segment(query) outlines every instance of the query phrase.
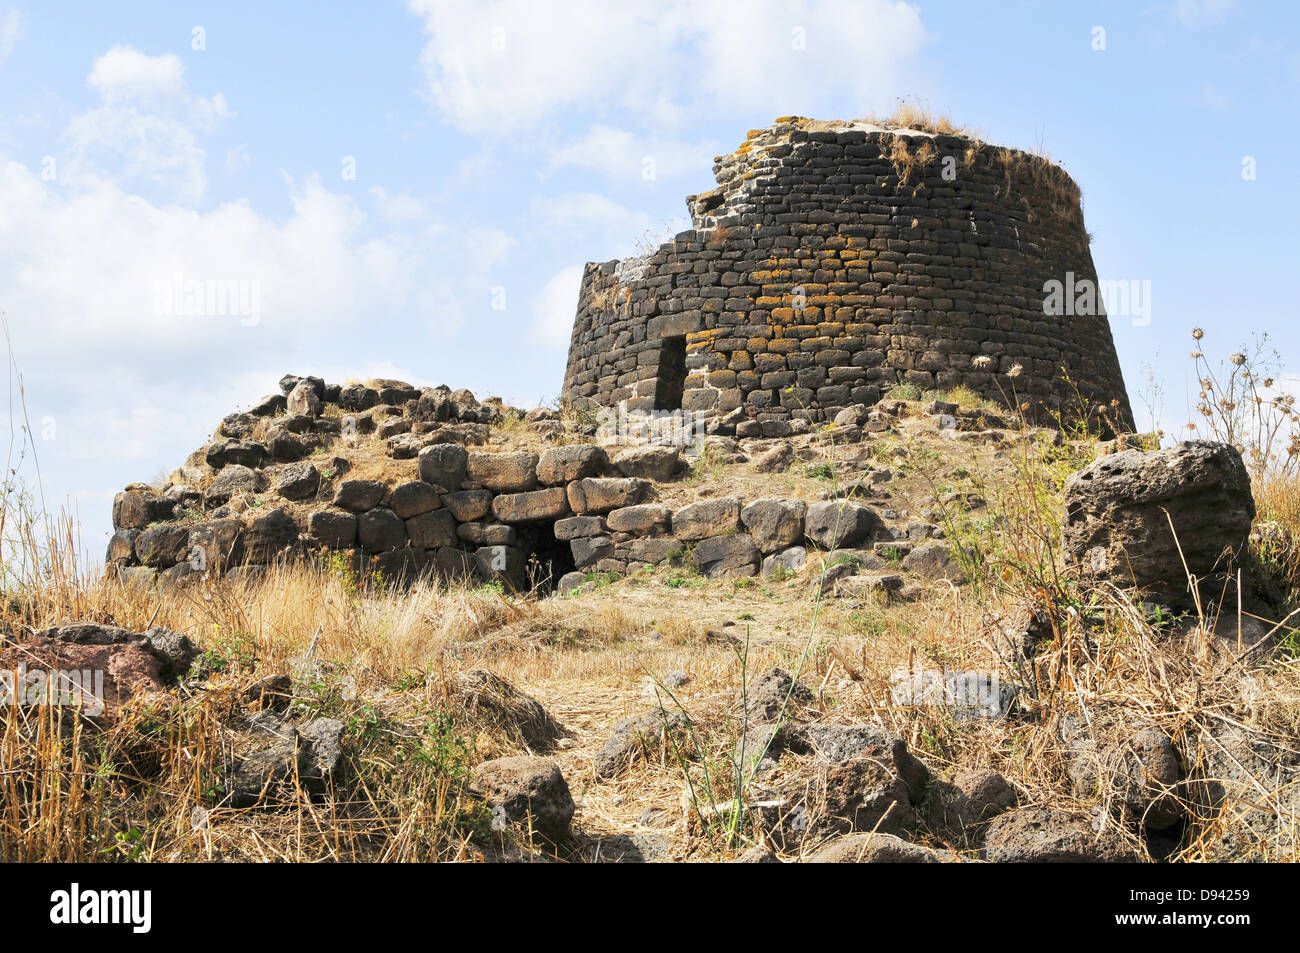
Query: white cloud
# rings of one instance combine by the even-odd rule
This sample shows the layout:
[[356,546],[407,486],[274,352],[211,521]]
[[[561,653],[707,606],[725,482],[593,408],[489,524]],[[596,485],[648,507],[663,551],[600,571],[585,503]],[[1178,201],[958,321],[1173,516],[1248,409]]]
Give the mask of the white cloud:
[[776,115],[792,112],[815,113],[839,100],[859,105],[863,112],[885,106],[927,38],[917,8],[899,0],[863,0],[851,5],[825,0],[710,0],[672,0],[635,7],[596,0],[496,0],[470,5],[448,0],[408,0],[409,8],[422,19],[427,41],[421,55],[428,97],[450,122],[467,131],[505,135],[535,126],[563,108],[622,108],[662,125],[710,109],[748,109]]
[[425,219],[428,214],[427,209],[421,200],[407,192],[394,194],[379,186],[374,186],[369,191],[381,216],[391,222],[416,222]]
[[573,327],[574,317],[583,275],[583,265],[575,264],[566,267],[554,275],[534,298],[531,303],[532,324],[529,337],[537,344],[545,349],[562,351],[568,348]]
[[1197,29],[1219,23],[1236,7],[1236,0],[1177,0],[1172,11],[1175,18],[1186,27]]
[[551,148],[549,157],[551,169],[570,166],[588,169],[602,174],[615,181],[641,183],[673,178],[693,172],[703,177],[710,175],[711,158],[717,151],[714,143],[692,143],[669,138],[639,136],[625,130],[597,124],[580,138]]
[[677,233],[690,227],[690,219],[685,215],[666,221],[657,221],[645,212],[633,210],[601,194],[589,192],[576,192],[533,199],[531,207],[532,216],[537,224],[554,236],[563,236],[571,243],[591,243],[603,258],[624,257],[642,253],[670,239]]
[[120,45],[95,60],[86,82],[100,97],[100,105],[74,117],[63,132],[70,152],[65,177],[73,179],[109,176],[118,182],[143,181],[161,189],[167,197],[186,204],[198,204],[206,189],[204,137],[233,114],[221,93],[208,97],[194,95],[187,89],[182,61],[173,54],[150,56]]
[[224,166],[224,170],[227,175],[233,175],[251,166],[252,159],[247,145],[241,144],[227,150]]
[[606,235],[619,235],[626,236],[650,227],[651,219],[647,214],[634,211],[604,195],[588,192],[581,192],[534,198],[531,207],[532,215],[549,230],[584,231],[595,230]]
[[3,65],[11,54],[21,36],[21,16],[18,10],[14,8],[9,8],[0,19],[0,65]]
[[97,91],[105,103],[163,101],[180,99],[187,95],[183,64],[175,54],[149,56],[127,46],[116,46],[96,59],[87,80],[88,84]]
[[[48,487],[51,503],[99,478],[108,486],[151,477],[162,466],[176,467],[230,408],[268,390],[285,371],[352,374],[388,340],[402,340],[402,353],[430,354],[455,333],[467,314],[479,312],[514,244],[514,238],[487,226],[431,228],[410,232],[368,229],[364,213],[350,197],[333,192],[315,178],[288,182],[292,211],[280,218],[267,217],[240,200],[206,211],[152,203],[102,177],[67,186],[42,180],[38,171],[0,156],[0,300],[9,320],[34,419],[51,415],[57,424],[58,439],[40,448],[47,472],[62,476]],[[235,282],[246,293],[244,313],[210,315],[190,313],[183,293],[178,313],[170,313],[177,275],[181,284]],[[94,535],[106,525],[107,509],[81,515]]]

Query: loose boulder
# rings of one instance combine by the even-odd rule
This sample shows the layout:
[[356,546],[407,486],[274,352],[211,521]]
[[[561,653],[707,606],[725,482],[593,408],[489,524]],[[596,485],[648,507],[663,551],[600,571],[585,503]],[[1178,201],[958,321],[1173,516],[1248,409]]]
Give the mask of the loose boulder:
[[1020,863],[1112,863],[1133,860],[1131,852],[1127,851],[1113,827],[1108,827],[1099,832],[1094,831],[1086,817],[1048,808],[1022,808],[1001,815],[990,824],[985,837],[984,856],[989,862]]
[[487,801],[494,819],[506,822],[531,824],[532,829],[554,843],[568,839],[575,806],[569,788],[557,764],[549,759],[519,756],[498,759],[480,764],[472,773],[468,790]]
[[1065,488],[1064,552],[1066,560],[1098,579],[1148,592],[1155,599],[1173,607],[1191,604],[1187,573],[1203,580],[1230,567],[1246,545],[1255,511],[1249,476],[1238,451],[1227,444],[1192,440],[1169,449],[1151,451],[1129,450],[1106,456],[1067,478]]

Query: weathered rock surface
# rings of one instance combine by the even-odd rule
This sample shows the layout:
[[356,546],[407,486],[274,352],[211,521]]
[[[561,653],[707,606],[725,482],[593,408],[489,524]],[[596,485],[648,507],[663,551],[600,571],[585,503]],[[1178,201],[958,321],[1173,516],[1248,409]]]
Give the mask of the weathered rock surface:
[[1009,863],[1111,863],[1132,860],[1131,854],[1123,845],[1113,827],[1095,833],[1087,818],[1058,810],[1034,807],[1017,809],[1001,815],[990,824],[985,837],[984,856],[987,861]]
[[519,756],[498,759],[481,764],[474,769],[469,786],[470,791],[486,800],[495,815],[511,823],[531,823],[532,829],[554,843],[568,839],[575,806],[569,788],[557,764],[549,759]]
[[879,516],[867,506],[851,501],[826,501],[813,504],[807,508],[805,527],[807,538],[826,550],[849,547],[872,538],[882,525]]
[[812,854],[805,862],[816,863],[939,863],[943,860],[935,851],[911,843],[891,834],[883,833],[855,833],[839,837]]
[[1064,551],[1067,561],[1087,571],[1095,578],[1149,591],[1154,598],[1176,606],[1190,603],[1187,572],[1204,579],[1227,569],[1246,545],[1255,511],[1249,476],[1238,452],[1228,445],[1193,440],[1169,449],[1151,451],[1129,450],[1103,457],[1067,479],[1065,487]]

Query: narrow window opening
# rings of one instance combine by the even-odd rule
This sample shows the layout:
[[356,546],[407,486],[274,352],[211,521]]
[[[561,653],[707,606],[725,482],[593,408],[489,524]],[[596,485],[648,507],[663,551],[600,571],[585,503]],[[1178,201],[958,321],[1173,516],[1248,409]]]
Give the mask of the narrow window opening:
[[657,382],[654,405],[656,410],[677,410],[681,409],[686,373],[686,336],[676,336],[662,338],[657,375]]

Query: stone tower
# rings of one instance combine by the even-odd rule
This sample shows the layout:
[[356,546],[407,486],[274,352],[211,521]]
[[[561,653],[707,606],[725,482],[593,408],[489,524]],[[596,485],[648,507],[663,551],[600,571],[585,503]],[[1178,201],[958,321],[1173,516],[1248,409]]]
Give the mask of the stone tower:
[[1033,412],[1106,403],[1115,423],[1132,426],[1131,413],[1106,314],[1054,316],[1045,305],[1047,281],[1097,282],[1077,186],[1061,168],[1040,157],[958,136],[876,126],[868,122],[817,122],[791,116],[752,133],[735,153],[715,159],[716,190],[687,198],[694,227],[640,258],[586,265],[571,342],[563,394],[611,406],[627,400],[630,410],[677,409],[770,421],[799,416],[820,421],[850,403],[873,403],[896,384],[913,384],[923,392],[964,386],[998,402],[1028,403]]

